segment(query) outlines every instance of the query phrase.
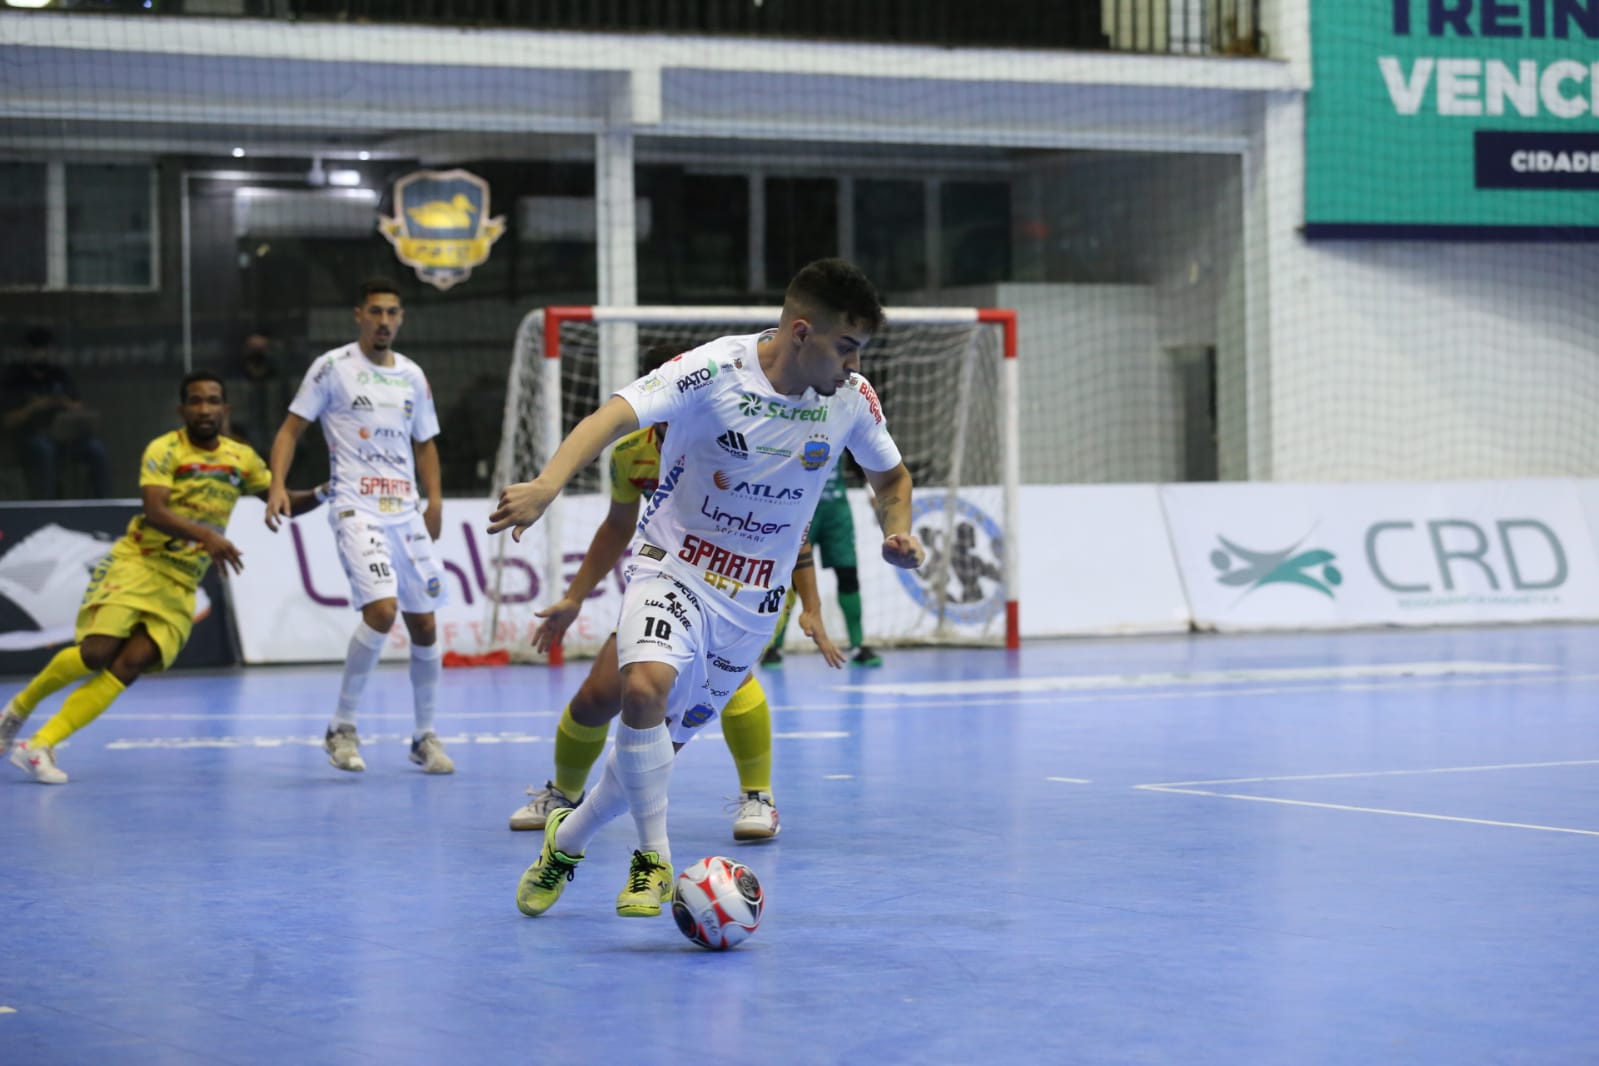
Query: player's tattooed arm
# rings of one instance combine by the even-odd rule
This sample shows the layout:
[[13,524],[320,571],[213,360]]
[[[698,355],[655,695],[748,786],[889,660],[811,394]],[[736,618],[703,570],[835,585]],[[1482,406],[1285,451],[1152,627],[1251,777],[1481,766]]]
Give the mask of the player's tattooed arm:
[[921,543],[911,531],[911,501],[912,477],[903,462],[890,471],[864,471],[873,493],[873,506],[885,537],[882,546],[882,555],[885,561],[897,567],[913,569],[920,566],[925,556]]

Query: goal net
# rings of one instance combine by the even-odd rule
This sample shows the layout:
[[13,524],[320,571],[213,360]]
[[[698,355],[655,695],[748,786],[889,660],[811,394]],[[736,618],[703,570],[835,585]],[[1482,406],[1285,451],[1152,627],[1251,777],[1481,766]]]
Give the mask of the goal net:
[[[1019,466],[1014,312],[974,308],[894,308],[863,356],[863,371],[881,398],[888,425],[914,479],[913,528],[929,552],[920,571],[900,571],[881,562],[879,532],[861,471],[844,459],[855,536],[865,635],[868,644],[1018,644],[1016,539]],[[552,307],[527,314],[516,332],[493,482],[497,487],[535,477],[570,430],[615,389],[639,376],[639,354],[661,344],[684,352],[719,336],[760,332],[778,323],[774,307]],[[506,651],[514,661],[539,661],[531,645],[538,610],[561,597],[609,505],[606,455],[577,474],[539,523],[518,543],[502,537],[491,565],[483,631],[491,642],[485,651]],[[596,588],[563,643],[564,655],[593,655],[611,632],[620,605],[622,563]],[[821,557],[817,573],[829,635],[842,647],[847,641],[833,574]],[[791,623],[785,637],[796,651],[810,643]]]

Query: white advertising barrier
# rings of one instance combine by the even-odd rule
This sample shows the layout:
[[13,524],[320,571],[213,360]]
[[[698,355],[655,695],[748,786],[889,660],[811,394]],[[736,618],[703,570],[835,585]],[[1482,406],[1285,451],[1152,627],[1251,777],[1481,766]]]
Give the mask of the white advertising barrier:
[[[298,518],[274,535],[264,524],[264,505],[251,498],[237,504],[226,534],[242,550],[245,570],[230,579],[230,598],[245,663],[342,661],[357,615],[349,603],[349,586],[337,555],[326,506]],[[437,621],[444,650],[476,655],[487,649],[488,589],[492,588],[503,540],[509,574],[501,589],[515,615],[513,639],[527,643],[537,623],[526,605],[546,603],[566,587],[608,503],[602,496],[563,497],[562,539],[568,564],[550,592],[545,572],[543,526],[534,526],[517,545],[507,534],[491,537],[485,532],[492,505],[488,500],[449,499],[445,502],[442,536],[434,548],[446,572],[444,591],[447,602],[439,608]],[[601,585],[572,631],[602,626],[607,633],[619,606],[620,579],[615,574]],[[404,657],[408,648],[404,625],[395,625],[384,657]]]
[[[1167,534],[1156,485],[1097,485],[1093,486],[1022,486],[1020,502],[1020,621],[1022,638],[1187,631],[1190,615]],[[938,627],[939,597],[931,594],[931,582],[942,579],[946,639],[1003,639],[1005,595],[998,568],[1003,544],[1001,498],[998,488],[974,487],[960,491],[953,520],[947,519],[947,493],[915,492],[913,526],[930,555],[920,571],[901,571],[880,562],[880,533],[865,492],[851,492],[866,631],[913,641]],[[831,573],[823,569],[819,578],[829,632],[841,636],[843,621],[835,612]]]
[[1599,479],[1589,478],[1573,479],[1572,484],[1580,502],[1582,510],[1595,546],[1595,554],[1599,557]]
[[[1183,631],[1189,616],[1166,532],[1156,485],[1025,487],[1021,491],[1021,624],[1024,637]],[[230,600],[244,658],[247,663],[342,661],[356,616],[324,508],[299,518],[275,535],[265,528],[260,502],[246,498],[237,505],[227,536],[243,550],[246,570],[230,579]],[[945,640],[1003,638],[1005,595],[997,572],[1002,543],[998,489],[973,488],[960,494],[954,519],[946,522],[944,495],[918,494],[914,525],[932,551],[943,554]],[[489,649],[487,590],[493,587],[502,539],[485,534],[491,505],[487,500],[451,499],[445,503],[443,534],[436,548],[446,572],[446,602],[437,613],[444,650],[477,655]],[[604,496],[564,496],[561,529],[565,563],[552,590],[544,572],[544,526],[534,526],[518,545],[506,540],[499,641],[529,644],[534,627],[533,606],[547,603],[570,581],[609,502]],[[934,569],[906,573],[881,562],[876,522],[864,492],[851,491],[866,630],[880,639],[914,641],[938,628],[937,598],[928,594]],[[568,635],[569,647],[595,646],[608,634],[620,606],[621,576],[614,571],[597,589]],[[831,572],[818,572],[830,635],[845,640]],[[403,626],[396,626],[384,657],[401,658],[408,648]],[[791,646],[809,645],[792,624],[787,635]]]
[[1161,491],[1172,540],[1194,620],[1199,627],[1226,630],[1341,627],[1379,624],[1426,625],[1599,619],[1599,559],[1574,482],[1567,480],[1314,485],[1253,483],[1162,486]]

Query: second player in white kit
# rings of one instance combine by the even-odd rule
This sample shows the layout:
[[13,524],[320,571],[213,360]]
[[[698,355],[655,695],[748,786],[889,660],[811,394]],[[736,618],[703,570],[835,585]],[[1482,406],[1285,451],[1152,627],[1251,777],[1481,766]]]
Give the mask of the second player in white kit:
[[876,291],[856,267],[830,258],[807,265],[789,284],[778,329],[764,334],[720,338],[625,387],[574,429],[536,480],[505,488],[489,532],[520,532],[536,521],[563,486],[606,445],[642,424],[667,421],[659,483],[639,524],[616,639],[622,671],[622,720],[600,781],[577,809],[551,814],[539,860],[522,876],[517,904],[525,914],[540,914],[558,898],[594,832],[625,811],[631,811],[640,840],[616,911],[625,916],[658,915],[672,892],[671,850],[666,830],[667,790],[675,750],[715,716],[715,690],[725,690],[757,661],[781,609],[794,561],[838,449],[850,450],[872,484],[885,537],[881,553],[892,566],[916,567],[923,549],[910,530],[911,482],[872,388],[859,373],[861,350],[883,321]]
[[[432,726],[443,650],[437,642],[435,611],[447,601],[443,573],[432,546],[442,527],[442,490],[436,442],[439,426],[431,390],[421,367],[391,347],[405,314],[393,283],[374,278],[362,285],[355,311],[359,340],[320,355],[302,381],[272,448],[273,494],[292,462],[296,445],[308,424],[320,421],[330,454],[329,518],[353,602],[363,616],[348,646],[338,702],[324,741],[332,766],[347,771],[365,770],[356,727],[356,709],[398,614],[403,617],[409,634],[415,724],[410,759],[429,773],[451,773],[455,768]],[[271,525],[283,514],[273,496],[266,518]]]

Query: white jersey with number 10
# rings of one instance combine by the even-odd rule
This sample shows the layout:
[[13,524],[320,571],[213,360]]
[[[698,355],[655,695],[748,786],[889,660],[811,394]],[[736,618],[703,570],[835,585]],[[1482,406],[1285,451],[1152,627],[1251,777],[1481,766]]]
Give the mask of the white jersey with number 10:
[[884,472],[897,466],[902,458],[888,431],[878,399],[867,381],[858,374],[830,397],[809,390],[795,398],[777,393],[760,368],[756,346],[761,335],[721,337],[679,357],[616,392],[632,406],[641,424],[670,423],[662,445],[659,483],[640,520],[629,572],[669,572],[692,587],[707,588],[706,606],[752,631],[771,627],[781,607],[798,550],[840,448],[848,449],[864,469]]

